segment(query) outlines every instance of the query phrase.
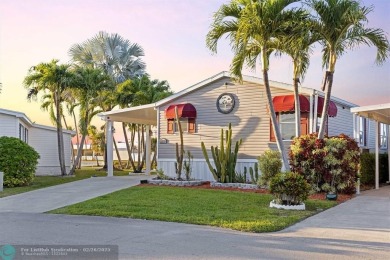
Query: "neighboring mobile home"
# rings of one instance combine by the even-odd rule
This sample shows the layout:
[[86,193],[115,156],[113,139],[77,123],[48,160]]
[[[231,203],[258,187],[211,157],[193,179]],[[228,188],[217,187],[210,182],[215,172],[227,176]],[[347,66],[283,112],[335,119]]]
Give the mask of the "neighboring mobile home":
[[[193,164],[193,178],[198,178],[206,180],[214,180],[203,157],[200,143],[203,141],[208,149],[212,146],[218,146],[220,142],[220,128],[226,129],[229,123],[232,123],[233,140],[243,139],[238,158],[236,170],[241,172],[244,166],[252,166],[257,160],[256,158],[268,149],[277,149],[268,111],[265,91],[263,80],[255,77],[243,76],[243,83],[234,82],[227,72],[222,72],[154,104],[126,109],[117,110],[101,114],[107,121],[120,121],[158,125],[157,137],[159,141],[157,147],[158,168],[162,168],[167,175],[175,177],[175,144],[180,142],[177,126],[175,122],[174,109],[177,105],[181,123],[184,130],[184,149],[191,151],[194,157]],[[355,116],[350,112],[350,108],[358,106],[352,103],[332,96],[328,113],[327,135],[332,136],[343,133],[356,138],[365,149],[374,148],[374,136],[369,121]],[[293,89],[291,85],[274,81],[270,81],[273,100],[285,147],[288,150],[292,139],[295,135],[295,120]],[[324,93],[310,88],[299,88],[300,95],[301,117],[301,134],[313,133],[318,131],[324,98]],[[360,133],[354,133],[353,124],[358,125],[360,121]]]
[[[33,123],[24,113],[4,109],[0,109],[0,136],[5,136],[19,138],[35,149],[40,155],[37,166],[36,175],[61,175],[58,154],[57,135],[56,128]],[[65,154],[65,164],[67,172],[69,172],[71,165],[71,137],[75,134],[73,131],[63,130]]]

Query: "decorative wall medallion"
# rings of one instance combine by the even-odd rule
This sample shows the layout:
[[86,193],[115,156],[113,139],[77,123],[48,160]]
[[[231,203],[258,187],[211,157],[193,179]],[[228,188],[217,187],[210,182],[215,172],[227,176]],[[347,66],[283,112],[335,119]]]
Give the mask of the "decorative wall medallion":
[[218,98],[216,104],[217,108],[220,113],[226,114],[230,113],[234,109],[235,103],[235,99],[233,95],[229,93],[222,93]]

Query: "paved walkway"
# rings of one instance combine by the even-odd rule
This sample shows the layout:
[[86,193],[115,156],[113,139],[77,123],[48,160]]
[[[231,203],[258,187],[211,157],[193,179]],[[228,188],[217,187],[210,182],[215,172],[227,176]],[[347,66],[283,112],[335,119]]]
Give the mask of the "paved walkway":
[[260,234],[246,233],[213,227],[132,219],[85,216],[76,216],[7,212],[0,213],[0,245],[6,244],[17,245],[45,244],[50,245],[119,245],[120,259],[387,259],[390,254],[390,185],[377,191],[366,192],[351,200],[307,219],[280,232]]
[[141,179],[147,179],[152,177],[139,175],[141,176],[102,177],[95,177],[41,189],[2,198],[0,198],[0,212],[41,213],[94,198],[100,196],[133,186],[138,185]]

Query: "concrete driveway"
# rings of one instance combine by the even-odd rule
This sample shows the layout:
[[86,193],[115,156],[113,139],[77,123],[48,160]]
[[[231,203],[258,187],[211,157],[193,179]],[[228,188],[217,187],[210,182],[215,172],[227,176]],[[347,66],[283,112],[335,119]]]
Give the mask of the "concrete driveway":
[[28,192],[2,198],[0,198],[0,212],[12,212],[35,213],[41,213],[94,198],[100,196],[119,190],[131,187],[139,184],[141,179],[145,179],[152,178],[149,176],[135,175],[133,176],[107,177],[94,177],[82,180],[49,187]]
[[41,244],[56,245],[119,245],[120,259],[388,259],[390,252],[390,185],[377,191],[367,192],[349,201],[307,219],[287,229],[280,232],[261,234],[246,233],[211,227],[154,221],[84,216],[75,216],[6,212],[0,214],[0,245],[6,244],[17,245]]

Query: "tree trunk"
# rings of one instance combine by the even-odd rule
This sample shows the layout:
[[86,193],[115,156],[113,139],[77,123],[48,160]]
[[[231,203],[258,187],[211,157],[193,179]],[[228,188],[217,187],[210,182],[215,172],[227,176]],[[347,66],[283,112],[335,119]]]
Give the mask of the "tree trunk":
[[325,134],[326,124],[327,126],[328,110],[330,101],[331,93],[333,82],[333,78],[334,72],[328,71],[326,73],[327,83],[325,87],[325,95],[323,108],[322,112],[321,117],[320,127],[318,135],[318,139],[323,139]]
[[133,170],[134,172],[135,168],[134,161],[133,162],[132,153],[132,149],[131,151],[130,147],[127,134],[126,129],[126,125],[123,121],[122,123],[122,127],[125,139],[126,147],[128,154],[129,158],[128,163],[130,163]]
[[153,153],[153,157],[151,163],[151,169],[153,165],[157,164],[156,159],[157,153],[155,150]]
[[78,165],[79,161],[81,157],[82,150],[83,150],[82,148],[84,144],[86,138],[86,134],[83,134],[81,140],[80,144],[79,142],[78,150],[75,162],[75,165],[74,163],[70,172],[70,175],[73,175],[75,171],[76,165]]
[[[77,143],[76,147],[78,147],[79,143],[80,139],[79,141],[79,133],[77,123],[76,116],[73,110],[72,113],[75,127],[76,135]],[[79,164],[80,165],[75,166],[79,169],[81,168],[81,160]]]
[[106,132],[106,124],[103,125],[105,140],[104,138],[104,163],[104,164],[101,170],[106,170],[107,168],[107,144],[106,135],[107,137]]
[[58,154],[61,173],[62,177],[66,175],[65,161],[64,156],[64,144],[63,139],[62,122],[60,110],[60,103],[58,89],[55,94],[56,117],[57,131],[57,132]]
[[299,137],[301,134],[301,130],[300,126],[301,122],[300,109],[300,102],[298,88],[299,78],[294,78],[293,81],[294,90],[295,108],[295,114],[296,132],[296,137]]
[[84,128],[83,130],[81,126],[82,138],[81,141],[78,147],[77,157],[76,158],[75,163],[70,171],[71,176],[75,171],[77,165],[79,165],[85,141],[87,134],[88,124],[89,120],[89,116],[88,109],[86,109],[86,112],[84,120],[84,124],[85,130]]
[[113,141],[114,145],[118,160],[119,164],[119,169],[122,169],[122,162],[119,152],[114,136],[113,137]]
[[140,157],[141,151],[141,147],[142,143],[141,145],[140,129],[140,125],[138,123],[137,126],[137,135],[138,139],[137,156],[137,172],[141,172],[140,168],[141,160],[141,155]]
[[65,128],[65,129],[69,129],[67,123],[65,116],[62,114],[62,118],[64,122]]
[[272,125],[276,139],[277,146],[280,153],[281,153],[282,161],[284,165],[286,171],[289,171],[290,169],[286,154],[284,150],[284,146],[279,126],[276,119],[275,109],[274,109],[270,86],[269,84],[268,73],[268,61],[267,52],[265,48],[263,46],[262,51],[262,59],[263,73],[263,77],[266,93],[269,108],[270,112],[271,120]]
[[184,150],[183,132],[178,114],[178,110],[176,105],[175,108],[175,116],[177,123],[179,132],[180,140],[180,149],[178,143],[176,143],[176,170],[177,178],[180,179],[181,179],[181,174],[183,166]]

